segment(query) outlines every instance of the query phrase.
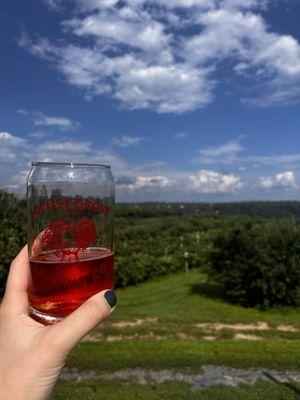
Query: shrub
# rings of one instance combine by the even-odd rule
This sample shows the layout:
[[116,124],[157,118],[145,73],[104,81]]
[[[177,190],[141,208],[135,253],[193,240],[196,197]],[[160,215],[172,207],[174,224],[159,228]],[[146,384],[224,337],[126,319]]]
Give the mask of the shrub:
[[14,195],[6,192],[0,189],[0,295],[4,294],[3,293],[9,266],[12,260],[17,254],[21,248],[25,245],[27,236],[26,227],[26,204],[24,200],[20,200]]
[[210,276],[219,283],[223,285],[225,295],[232,300],[244,306],[259,306],[264,309],[271,307],[276,304],[281,305],[300,305],[300,226],[283,221],[267,222],[259,224],[248,221],[237,223],[234,227],[222,230],[213,241],[213,250],[210,255]]

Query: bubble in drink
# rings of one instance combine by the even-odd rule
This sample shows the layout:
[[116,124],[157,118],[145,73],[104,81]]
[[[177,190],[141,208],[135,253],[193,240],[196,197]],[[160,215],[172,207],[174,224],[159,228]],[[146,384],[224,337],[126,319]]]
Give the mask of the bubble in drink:
[[32,313],[38,317],[42,314],[52,317],[56,320],[63,318],[68,315],[83,303],[87,299],[91,296],[105,289],[113,289],[114,283],[114,255],[110,250],[103,248],[71,248],[67,249],[43,252],[34,256],[30,260],[31,278],[29,290],[29,297]]

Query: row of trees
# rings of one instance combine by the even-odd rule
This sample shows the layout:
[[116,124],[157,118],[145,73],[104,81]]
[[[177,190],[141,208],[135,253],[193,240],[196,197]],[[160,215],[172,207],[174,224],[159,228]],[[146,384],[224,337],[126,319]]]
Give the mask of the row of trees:
[[[226,297],[245,306],[258,306],[265,308],[278,304],[291,305],[300,304],[300,227],[294,218],[280,219],[267,219],[230,215],[225,216],[215,212],[205,213],[178,212],[183,209],[178,205],[154,204],[142,205],[118,205],[116,223],[116,286],[121,287],[139,283],[158,276],[190,268],[198,268],[207,272],[211,279],[222,285]],[[0,290],[3,290],[10,262],[26,242],[27,233],[26,214],[26,203],[13,195],[0,190]],[[258,206],[249,204],[250,210]],[[283,216],[286,211],[283,206]],[[277,204],[275,208],[279,213]],[[296,203],[292,203],[295,208]]]

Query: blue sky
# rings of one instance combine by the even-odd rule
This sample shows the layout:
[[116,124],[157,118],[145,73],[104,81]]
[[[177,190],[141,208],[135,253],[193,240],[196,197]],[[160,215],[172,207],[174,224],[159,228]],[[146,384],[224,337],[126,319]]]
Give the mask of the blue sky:
[[1,49],[0,84],[0,186],[24,194],[26,177],[31,161],[61,161],[111,163],[117,183],[117,197],[119,201],[165,200],[170,201],[216,201],[300,199],[300,138],[299,134],[300,70],[300,4],[298,0],[67,0],[11,0],[0,5],[0,43]]

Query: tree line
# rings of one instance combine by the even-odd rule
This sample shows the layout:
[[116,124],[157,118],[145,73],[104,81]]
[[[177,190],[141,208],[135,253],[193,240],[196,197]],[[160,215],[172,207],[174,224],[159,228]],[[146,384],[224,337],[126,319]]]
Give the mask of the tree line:
[[[159,203],[137,204],[119,204],[116,208],[116,257],[115,282],[117,287],[131,286],[162,275],[195,268],[208,273],[209,278],[221,285],[224,295],[227,299],[246,306],[266,308],[279,304],[284,305],[300,305],[300,226],[298,222],[300,214],[300,202],[278,202],[274,203],[250,202],[248,203],[216,204],[175,204]],[[11,261],[27,240],[27,220],[26,201],[0,189],[0,289],[3,294],[7,272]]]

